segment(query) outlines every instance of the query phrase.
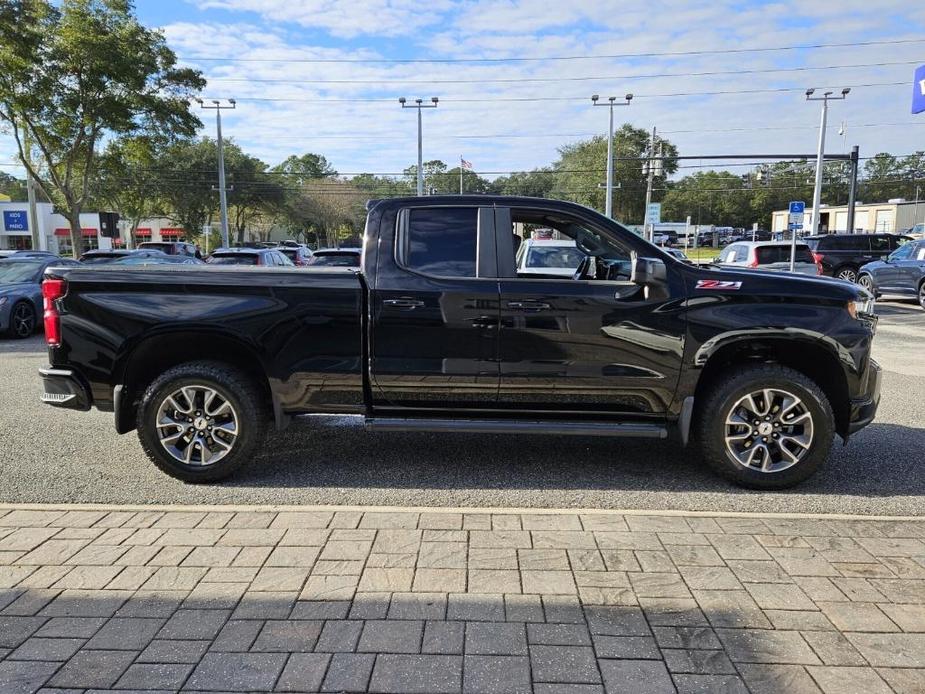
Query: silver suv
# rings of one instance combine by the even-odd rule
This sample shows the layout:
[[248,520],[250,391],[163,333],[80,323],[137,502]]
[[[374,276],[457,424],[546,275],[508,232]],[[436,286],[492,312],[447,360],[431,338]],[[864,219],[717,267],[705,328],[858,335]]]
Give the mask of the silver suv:
[[[724,248],[714,262],[722,266],[790,272],[791,243],[787,242],[738,242],[729,245]],[[794,273],[816,276],[822,274],[821,266],[817,262],[809,246],[804,243],[797,243],[794,266]]]

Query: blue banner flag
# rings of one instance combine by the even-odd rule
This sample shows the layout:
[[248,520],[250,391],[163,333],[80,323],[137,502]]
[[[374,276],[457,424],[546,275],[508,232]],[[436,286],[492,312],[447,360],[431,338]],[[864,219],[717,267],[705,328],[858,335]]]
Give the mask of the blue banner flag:
[[919,113],[925,111],[925,64],[917,68],[914,75],[912,110],[913,114]]

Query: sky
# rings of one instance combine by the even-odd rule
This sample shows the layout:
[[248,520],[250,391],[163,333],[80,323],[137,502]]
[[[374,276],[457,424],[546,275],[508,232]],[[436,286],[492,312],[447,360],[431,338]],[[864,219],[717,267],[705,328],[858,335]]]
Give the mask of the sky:
[[[884,150],[901,155],[925,148],[925,114],[910,115],[913,70],[925,60],[925,3],[902,0],[709,0],[426,0],[136,0],[141,22],[161,29],[183,63],[198,68],[209,81],[202,97],[237,100],[237,109],[223,113],[223,133],[272,166],[291,154],[313,152],[325,155],[340,173],[397,173],[416,160],[416,113],[400,107],[397,97],[439,99],[439,107],[424,111],[424,158],[456,163],[461,155],[486,176],[551,164],[560,146],[607,131],[607,108],[592,107],[590,96],[635,94],[630,106],[615,109],[614,120],[650,130],[654,125],[686,154],[816,152],[820,104],[805,102],[806,88],[852,89],[846,100],[830,104],[827,151],[840,152],[859,144],[862,158]],[[214,135],[214,112],[203,112],[204,134]],[[817,44],[849,44],[819,48],[764,50]]]

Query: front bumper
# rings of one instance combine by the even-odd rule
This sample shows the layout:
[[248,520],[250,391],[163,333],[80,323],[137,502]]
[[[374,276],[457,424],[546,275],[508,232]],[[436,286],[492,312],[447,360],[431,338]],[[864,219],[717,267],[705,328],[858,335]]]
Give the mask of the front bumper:
[[41,398],[42,402],[51,406],[84,411],[89,410],[92,403],[92,398],[88,389],[76,372],[70,369],[50,367],[38,370],[43,382],[43,394]]
[[867,384],[867,390],[862,397],[851,399],[851,405],[848,431],[849,435],[858,431],[872,422],[875,417],[880,400],[881,380],[881,369],[878,363],[871,358],[869,365]]

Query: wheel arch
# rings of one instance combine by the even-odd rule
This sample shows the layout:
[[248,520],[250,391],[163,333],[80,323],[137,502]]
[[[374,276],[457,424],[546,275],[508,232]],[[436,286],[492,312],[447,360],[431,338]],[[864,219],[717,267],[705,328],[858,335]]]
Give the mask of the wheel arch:
[[813,381],[822,389],[832,408],[837,433],[844,438],[848,435],[850,415],[850,400],[847,379],[837,356],[816,341],[769,337],[736,340],[717,347],[709,356],[703,366],[695,391],[695,418],[700,414],[696,409],[705,402],[709,389],[730,370],[739,365],[767,363],[779,364],[798,371]]
[[245,341],[229,333],[208,330],[194,331],[185,328],[182,332],[168,332],[150,336],[141,340],[120,359],[120,363],[115,372],[120,376],[114,390],[115,427],[119,434],[127,433],[135,428],[135,410],[147,386],[159,375],[173,366],[194,361],[209,361],[223,363],[238,369],[254,382],[263,396],[267,406],[272,408],[277,424],[281,423],[282,415],[268,379],[266,367],[257,350]]

